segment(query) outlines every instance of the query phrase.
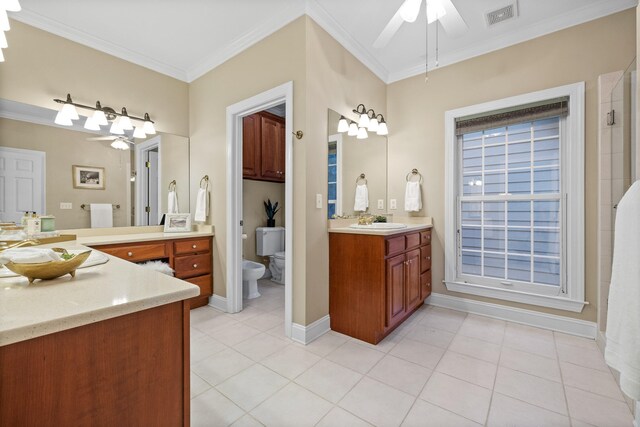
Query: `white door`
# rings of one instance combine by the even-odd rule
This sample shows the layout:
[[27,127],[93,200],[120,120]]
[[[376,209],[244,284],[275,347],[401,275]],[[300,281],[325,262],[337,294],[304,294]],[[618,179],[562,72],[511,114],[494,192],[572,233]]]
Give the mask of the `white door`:
[[19,222],[25,211],[35,212],[39,214],[45,214],[45,163],[46,153],[38,151],[0,147],[0,219],[5,222]]
[[148,220],[148,225],[159,225],[158,210],[158,165],[159,162],[157,149],[153,151],[148,151],[148,165],[147,171],[148,175],[147,184],[147,206],[149,207]]

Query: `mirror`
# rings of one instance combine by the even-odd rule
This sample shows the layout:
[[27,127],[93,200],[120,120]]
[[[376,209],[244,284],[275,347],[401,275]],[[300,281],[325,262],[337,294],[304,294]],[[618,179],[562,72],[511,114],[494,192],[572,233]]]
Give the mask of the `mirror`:
[[[328,187],[327,205],[329,219],[339,216],[357,216],[364,211],[354,209],[363,207],[361,203],[356,207],[356,187],[365,185],[368,193],[368,207],[364,212],[376,215],[387,213],[386,205],[387,191],[387,137],[378,135],[370,132],[367,139],[358,139],[345,133],[338,133],[337,129],[341,114],[329,109],[328,114]],[[378,200],[382,200],[384,208],[378,209]]]
[[91,228],[90,203],[108,203],[113,205],[113,227],[137,225],[158,225],[167,208],[170,181],[175,180],[180,212],[189,212],[189,141],[187,137],[158,133],[145,139],[135,139],[133,144],[125,143],[129,150],[114,149],[111,145],[113,141],[106,126],[99,132],[88,131],[83,128],[85,117],[81,116],[70,127],[54,125],[54,119],[57,111],[7,100],[0,100],[0,219],[5,222],[19,222],[25,211],[35,211],[39,214],[54,215],[57,230],[84,228]]

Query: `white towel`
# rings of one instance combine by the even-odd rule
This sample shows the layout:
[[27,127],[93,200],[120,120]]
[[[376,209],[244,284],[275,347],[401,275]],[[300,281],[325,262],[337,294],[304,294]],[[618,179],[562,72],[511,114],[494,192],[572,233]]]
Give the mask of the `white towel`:
[[168,213],[179,213],[179,211],[178,200],[176,191],[169,191],[168,196]]
[[206,220],[208,208],[207,203],[207,190],[202,188],[201,187],[198,191],[196,199],[196,207],[195,211],[194,220],[200,222],[205,222]]
[[108,228],[113,227],[113,208],[112,204],[98,203],[90,203],[91,224],[91,228]]
[[50,249],[38,248],[14,248],[12,249],[8,249],[0,253],[0,265],[3,265],[9,262],[29,264],[40,263],[44,263],[52,261],[58,261],[62,259],[56,252]]
[[640,261],[640,185],[640,179],[632,185],[618,204],[615,225],[615,237],[611,281],[608,306],[605,359],[608,365],[620,372],[620,385],[623,392],[633,399],[640,400]]
[[366,184],[356,185],[355,198],[354,207],[354,211],[366,211],[369,206],[368,189]]
[[405,198],[405,211],[410,212],[414,211],[418,211],[422,209],[421,193],[420,184],[418,181],[411,181],[406,183]]

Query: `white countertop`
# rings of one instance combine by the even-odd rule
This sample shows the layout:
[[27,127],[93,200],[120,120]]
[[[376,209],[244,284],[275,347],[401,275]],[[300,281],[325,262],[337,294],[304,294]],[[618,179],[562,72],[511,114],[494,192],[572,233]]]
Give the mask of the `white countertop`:
[[[66,276],[48,281],[37,280],[31,285],[25,277],[0,278],[0,346],[9,344],[57,332],[186,299],[199,295],[199,288],[189,283],[114,257],[109,256],[109,263],[76,270],[76,277]],[[104,244],[146,240],[175,239],[182,233],[149,233],[149,235],[101,236],[82,238],[82,244]],[[45,245],[72,249],[89,249],[73,241]],[[198,237],[212,233],[185,233],[185,237]]]
[[210,232],[196,232],[172,233],[157,232],[149,233],[123,234],[115,235],[78,236],[77,243],[88,246],[116,244],[163,240],[180,239],[206,237],[214,236],[214,234]]
[[[375,229],[353,228],[346,226],[330,227],[327,232],[332,233],[357,234],[387,236],[422,230],[432,228],[431,218],[426,217],[423,222],[407,223],[409,222],[393,221],[403,223],[407,226],[405,228],[389,229]],[[351,220],[352,224],[357,222],[357,220]]]

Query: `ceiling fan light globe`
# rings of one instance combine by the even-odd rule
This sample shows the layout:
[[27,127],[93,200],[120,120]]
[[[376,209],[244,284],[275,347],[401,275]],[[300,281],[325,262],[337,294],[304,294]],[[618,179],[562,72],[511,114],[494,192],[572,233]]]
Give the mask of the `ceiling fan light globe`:
[[406,22],[412,23],[416,20],[420,10],[422,2],[422,0],[405,0],[401,7],[400,12],[402,19]]
[[128,150],[129,148],[129,144],[120,139],[116,139],[111,143],[111,147],[115,149],[122,150]]

